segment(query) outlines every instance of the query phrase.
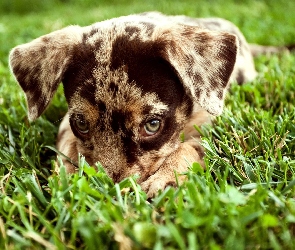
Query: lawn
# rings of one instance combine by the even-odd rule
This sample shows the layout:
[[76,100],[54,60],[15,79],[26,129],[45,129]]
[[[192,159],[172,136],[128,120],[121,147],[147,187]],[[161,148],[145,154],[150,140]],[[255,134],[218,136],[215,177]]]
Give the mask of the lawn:
[[212,0],[165,1],[161,0],[140,1],[130,0],[114,1],[51,0],[1,0],[0,5],[0,249],[192,249],[295,249],[295,66],[295,53],[286,53],[269,57],[261,55],[255,62],[260,75],[256,80],[241,86],[233,84],[230,88],[223,114],[217,118],[214,125],[201,128],[206,154],[205,158],[206,170],[194,163],[186,174],[188,181],[176,188],[169,187],[150,201],[136,183],[136,175],[118,183],[113,183],[104,172],[102,166],[98,165],[99,171],[95,172],[81,157],[79,173],[67,176],[63,167],[59,175],[54,171],[55,151],[55,140],[59,123],[67,109],[61,87],[43,116],[32,123],[27,122],[25,97],[10,72],[7,61],[9,50],[15,46],[70,24],[86,25],[112,17],[150,10],[157,10],[169,14],[183,14],[195,17],[217,16],[226,18],[240,27],[249,42],[274,45],[295,44],[295,1],[279,0],[254,1]]

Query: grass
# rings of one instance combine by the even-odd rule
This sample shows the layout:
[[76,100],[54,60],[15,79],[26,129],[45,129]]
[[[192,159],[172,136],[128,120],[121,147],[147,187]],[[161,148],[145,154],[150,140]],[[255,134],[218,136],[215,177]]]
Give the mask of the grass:
[[112,183],[100,165],[97,173],[81,157],[79,173],[69,176],[62,168],[59,176],[54,170],[55,153],[53,149],[59,122],[67,110],[61,88],[46,113],[34,123],[27,123],[25,98],[8,70],[7,56],[11,47],[70,24],[88,25],[93,22],[130,13],[151,10],[157,10],[170,14],[186,14],[192,16],[219,16],[229,19],[239,26],[250,42],[277,45],[295,43],[295,3],[291,1],[259,1],[249,0],[241,2],[232,0],[220,1],[127,1],[57,1],[31,2],[23,0],[3,0],[0,5],[0,249],[129,249],[238,249],[294,249],[295,245],[295,181],[294,177],[295,165],[295,69],[295,54],[290,54],[268,57],[261,56],[255,61],[260,75],[255,81],[242,86],[232,85],[223,115],[217,118],[214,126],[203,128],[203,144],[206,149],[206,171],[202,170],[195,162],[186,174],[188,181],[176,188],[169,187],[151,200],[147,200],[146,195],[136,183],[136,175],[116,184]]

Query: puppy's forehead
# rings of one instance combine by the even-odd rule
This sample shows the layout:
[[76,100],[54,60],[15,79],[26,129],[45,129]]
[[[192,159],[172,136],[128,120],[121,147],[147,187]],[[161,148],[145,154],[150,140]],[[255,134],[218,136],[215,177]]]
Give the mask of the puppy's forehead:
[[87,80],[79,87],[76,90],[70,101],[70,108],[78,112],[80,111],[85,113],[89,113],[95,112],[95,110],[106,115],[107,113],[116,111],[129,116],[130,119],[139,124],[144,118],[144,113],[151,115],[160,115],[169,110],[168,105],[161,101],[156,92],[148,92],[144,93],[141,88],[137,86],[134,82],[130,82],[128,75],[124,70],[124,67],[114,70],[110,70],[107,66],[106,68],[95,68],[92,73],[93,73],[91,80]]

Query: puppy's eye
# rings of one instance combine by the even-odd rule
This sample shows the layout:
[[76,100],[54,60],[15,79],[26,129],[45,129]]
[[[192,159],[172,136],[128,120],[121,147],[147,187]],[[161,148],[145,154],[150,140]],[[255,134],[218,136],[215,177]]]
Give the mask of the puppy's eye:
[[76,120],[75,118],[74,123],[76,127],[79,131],[80,133],[85,134],[89,132],[89,125],[87,121],[85,121],[85,119],[81,117],[76,117]]
[[141,135],[145,136],[145,137],[154,135],[155,134],[158,132],[161,126],[161,124],[160,120],[156,119],[151,119],[153,120],[150,120],[144,124],[143,129],[141,129]]

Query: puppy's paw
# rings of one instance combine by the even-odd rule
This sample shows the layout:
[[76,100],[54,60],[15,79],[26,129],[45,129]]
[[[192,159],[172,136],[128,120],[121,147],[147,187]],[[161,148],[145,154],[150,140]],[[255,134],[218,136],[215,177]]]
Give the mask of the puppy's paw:
[[155,176],[152,176],[142,183],[141,184],[142,189],[146,192],[149,198],[153,197],[157,194],[159,190],[163,190],[168,186],[174,186],[176,185],[176,181],[174,180],[169,180],[171,181],[166,180],[161,176],[153,175]]
[[[173,172],[171,175],[167,176],[163,176],[163,174],[157,174],[153,175],[150,177],[145,181],[140,184],[142,188],[147,194],[149,198],[153,197],[158,194],[159,189],[160,190],[164,190],[167,186],[171,186],[176,187],[177,185],[176,177]],[[186,176],[182,175],[178,175],[180,176],[177,176],[178,182],[181,183],[185,180]]]
[[[143,190],[147,193],[148,197],[152,197],[156,195],[159,190],[164,190],[168,186],[177,186],[176,177],[177,177],[178,183],[183,183],[187,176],[181,174],[187,171],[191,163],[198,162],[202,165],[204,165],[202,159],[198,153],[195,149],[190,143],[184,142],[177,151],[170,155],[166,160],[154,174],[145,179],[144,176],[140,184]],[[176,172],[177,176],[175,176]]]

